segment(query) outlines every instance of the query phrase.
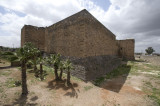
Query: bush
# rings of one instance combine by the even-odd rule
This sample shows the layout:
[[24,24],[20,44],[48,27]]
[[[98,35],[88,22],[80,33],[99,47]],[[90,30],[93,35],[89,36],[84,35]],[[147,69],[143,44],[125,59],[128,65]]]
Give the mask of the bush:
[[16,61],[14,60],[18,60],[18,57],[17,57],[13,55],[12,56],[8,56],[8,60],[11,62]]
[[5,52],[1,55],[14,55],[14,53],[12,52]]

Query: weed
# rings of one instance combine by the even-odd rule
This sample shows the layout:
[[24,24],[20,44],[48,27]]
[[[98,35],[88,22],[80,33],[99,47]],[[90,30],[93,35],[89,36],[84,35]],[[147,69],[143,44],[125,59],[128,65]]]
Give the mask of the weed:
[[152,94],[153,95],[148,95],[148,97],[157,102],[158,105],[160,105],[160,100],[156,95]]
[[22,85],[22,82],[18,80],[17,80],[14,82],[15,86],[19,86]]
[[106,79],[108,79],[116,77],[120,75],[128,74],[130,70],[131,66],[129,65],[122,65],[120,66],[111,72],[106,75]]
[[148,87],[153,87],[151,83],[152,82],[147,82],[144,84]]
[[31,85],[36,83],[36,79],[33,79],[30,81]]
[[90,90],[90,89],[94,87],[92,86],[85,86],[84,89],[86,91]]
[[55,94],[56,92],[56,90],[52,90],[52,93]]
[[98,86],[106,79],[110,79],[116,77],[120,75],[125,75],[123,74],[127,75],[129,72],[131,68],[131,66],[129,65],[122,65],[120,66],[109,73],[107,74],[103,77],[97,78],[94,82],[96,86]]
[[160,104],[160,90],[154,87],[153,86],[151,83],[152,82],[145,82],[145,87],[143,88],[144,92],[146,92],[148,95],[149,93],[148,97],[155,101],[159,106]]
[[7,76],[8,76],[12,73],[9,71],[3,71],[5,72],[0,72],[0,75]]
[[1,94],[4,90],[4,89],[0,87],[0,92]]
[[30,95],[34,95],[36,93],[34,92],[30,92]]
[[[47,71],[45,72],[54,72],[54,68],[53,68],[43,65],[43,69]],[[39,65],[38,68],[39,70]]]
[[160,67],[159,66],[155,66],[151,64],[145,64],[146,66],[152,69],[159,69]]
[[6,81],[5,85],[9,88],[16,87],[21,85],[21,81],[17,80],[12,79],[14,78],[8,78],[10,79]]
[[156,78],[160,79],[160,73],[158,73],[158,76]]
[[10,78],[8,78],[10,79],[6,81],[5,85],[10,88],[13,87],[15,87],[14,83],[14,79]]
[[103,77],[99,77],[101,78],[97,78],[94,82],[94,83],[96,86],[100,86],[100,84],[106,79]]
[[17,67],[18,70],[21,70],[21,67]]
[[7,98],[7,95],[4,93],[2,93],[1,98]]
[[[82,80],[76,77],[72,76],[71,75],[71,79],[74,80],[78,81],[82,81]],[[65,73],[65,75],[66,75],[66,74]]]
[[15,92],[14,94],[18,96],[22,93],[19,92]]

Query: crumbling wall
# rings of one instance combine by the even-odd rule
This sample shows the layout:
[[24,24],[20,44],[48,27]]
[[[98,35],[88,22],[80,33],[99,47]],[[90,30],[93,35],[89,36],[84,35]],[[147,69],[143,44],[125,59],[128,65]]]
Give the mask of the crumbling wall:
[[37,27],[29,25],[26,25],[22,28],[21,33],[21,40],[22,38],[21,42],[21,46],[23,46],[25,42],[31,42],[31,43],[42,51],[44,51],[45,43],[45,28],[41,27]]
[[119,46],[119,50],[118,55],[123,58],[129,60],[134,60],[135,59],[134,56],[134,48],[135,44],[134,46],[135,42],[134,39],[128,39],[124,40],[118,40],[117,42]]

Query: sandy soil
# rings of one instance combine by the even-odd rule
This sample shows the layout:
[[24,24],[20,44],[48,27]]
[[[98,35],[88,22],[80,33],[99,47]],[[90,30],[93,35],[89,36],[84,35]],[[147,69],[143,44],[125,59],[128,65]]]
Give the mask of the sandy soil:
[[119,77],[111,80],[109,81],[104,82],[102,86],[104,88],[102,92],[102,96],[106,101],[106,105],[111,106],[109,105],[114,105],[131,106],[152,106],[153,104],[153,102],[149,99],[144,97],[147,95],[141,90],[141,86],[143,86],[143,85],[142,81],[146,79],[145,77],[141,76],[128,76],[131,78],[127,78],[127,79],[124,84],[123,79],[124,79],[123,77]]
[[[28,84],[29,94],[25,97],[21,97],[21,87],[13,87],[9,88],[5,85],[7,80],[9,80],[9,78],[20,79],[20,74],[21,76],[20,70],[17,68],[12,68],[8,68],[0,69],[0,73],[4,73],[5,72],[10,71],[10,75],[0,74],[0,83],[1,87],[0,92],[0,105],[36,105],[63,106],[152,106],[156,105],[153,101],[148,98],[146,93],[144,93],[142,89],[144,84],[144,81],[150,80],[146,77],[145,73],[141,73],[137,75],[130,75],[132,74],[120,76],[109,80],[104,81],[99,87],[98,87],[89,82],[87,83],[77,80],[72,80],[72,83],[68,88],[65,83],[65,78],[63,81],[59,81],[57,82],[53,80],[53,75],[49,75],[46,80],[42,81],[40,81],[34,78],[32,73],[27,73],[28,75]],[[0,68],[4,65],[0,64]]]

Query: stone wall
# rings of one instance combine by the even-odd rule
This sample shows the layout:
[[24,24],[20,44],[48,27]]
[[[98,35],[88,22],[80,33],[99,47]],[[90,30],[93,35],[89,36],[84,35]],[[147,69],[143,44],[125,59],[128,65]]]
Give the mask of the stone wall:
[[44,27],[37,27],[29,25],[25,25],[22,29],[21,34],[21,46],[23,46],[25,42],[31,42],[42,51],[44,51],[47,53],[58,53],[64,56],[75,57],[72,61],[73,62],[76,69],[72,71],[71,72],[72,75],[82,79],[85,80],[92,80],[102,76],[103,75],[111,71],[119,65],[121,61],[117,56],[130,60],[134,60],[134,41],[133,39],[121,40],[116,40],[116,36],[103,25],[86,10],[83,10],[67,18],[52,25],[48,27],[42,28]]
[[25,42],[32,42],[34,46],[35,46],[41,50],[42,51],[44,51],[45,43],[45,28],[41,27],[37,27],[29,25],[25,25],[22,29],[21,34],[21,40],[22,38],[21,42],[21,46],[23,46]]
[[[79,78],[85,81],[88,81],[95,80],[95,79],[100,77],[110,72],[114,69],[118,67],[121,63],[121,59],[115,56],[103,55],[101,56],[93,56],[82,58],[71,57],[67,57],[68,60],[69,59],[73,64],[74,68],[75,69],[71,70],[71,74],[74,76]],[[67,59],[66,58],[63,57],[63,59]]]
[[16,67],[21,66],[20,61],[12,61],[11,64],[12,67]]
[[27,40],[25,32],[25,25],[21,30],[21,48]]
[[83,11],[61,21],[51,26],[46,28],[45,33],[45,37],[46,41],[45,46],[45,51],[49,53],[59,53],[63,55],[77,57],[86,57],[90,56],[107,55],[118,55],[118,48],[117,43],[115,37],[115,35],[106,28],[88,12],[87,11]]
[[117,42],[119,46],[119,55],[118,53],[119,56],[128,60],[134,60],[135,59],[134,56],[134,45],[135,47],[134,43],[135,43],[134,39],[128,39],[124,40],[118,40]]
[[82,57],[83,55],[83,42],[82,42],[84,34],[83,35],[84,31],[83,33],[84,27],[83,22],[80,22],[78,21],[74,24],[70,25],[66,25],[66,24],[61,27],[60,25],[58,28],[53,26],[49,28],[46,29],[46,46],[45,51],[49,53],[59,53],[63,55],[77,57]]
[[68,18],[65,19],[46,28],[46,33],[45,31],[46,37],[46,44],[45,51],[49,53],[59,53],[66,56],[80,57],[84,57],[84,52],[85,42],[84,44],[85,36],[85,22],[86,12],[80,12],[78,13],[73,15]]
[[76,57],[84,57],[93,56],[106,55],[119,56],[130,60],[134,60],[134,41],[133,39],[123,40],[118,40],[117,42],[115,35],[110,31],[95,18],[86,10],[83,10],[69,17],[50,26],[45,28],[41,27],[37,27],[29,25],[25,25],[22,29],[21,34],[21,46],[23,46],[25,41],[26,42],[31,42],[42,51],[44,51],[48,53],[59,53],[62,55]]
[[115,35],[113,34],[107,29],[96,20],[88,18],[88,19],[84,20],[86,21],[85,30],[85,36],[84,41],[85,47],[84,49],[85,53],[85,57],[91,56],[108,55],[118,55],[118,48],[117,43],[115,37]]

